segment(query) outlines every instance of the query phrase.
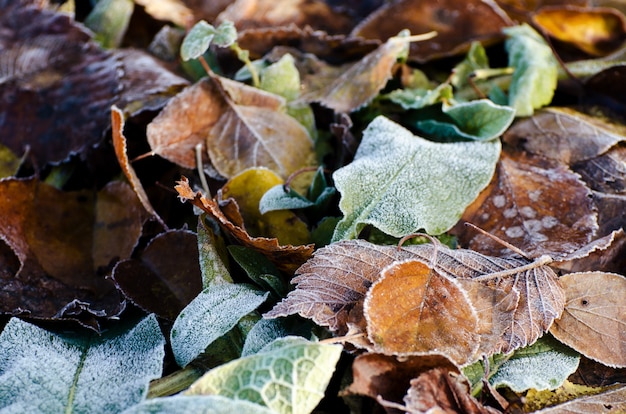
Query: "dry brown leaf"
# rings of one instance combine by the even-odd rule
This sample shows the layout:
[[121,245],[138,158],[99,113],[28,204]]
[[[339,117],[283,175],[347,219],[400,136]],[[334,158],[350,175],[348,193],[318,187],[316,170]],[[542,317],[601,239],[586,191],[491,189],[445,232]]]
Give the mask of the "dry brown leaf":
[[532,21],[537,25],[547,34],[559,40],[573,45],[589,54],[596,56],[601,56],[609,54],[621,46],[626,38],[626,26],[623,14],[612,8],[583,8],[583,7],[570,6],[544,7],[533,14]]
[[178,0],[133,0],[138,4],[144,7],[146,12],[155,19],[167,21],[174,23],[178,26],[183,27],[188,27],[194,22],[194,14],[192,10],[186,6],[184,1]]
[[567,298],[564,311],[560,318],[556,320],[550,331],[554,337],[584,355],[603,364],[613,367],[626,367],[626,306],[623,301],[626,296],[626,277],[617,274],[596,272],[566,274],[560,278]]
[[472,41],[479,41],[483,43],[491,43],[503,38],[501,30],[511,24],[505,13],[493,2],[474,0],[460,2],[455,0],[428,0],[424,1],[412,0],[398,0],[388,2],[367,18],[353,30],[352,35],[373,39],[379,39],[384,41],[395,35],[402,29],[408,29],[413,35],[437,30],[438,36],[427,42],[420,42],[411,44],[410,51],[410,58],[423,62],[438,58],[460,54],[468,49]]
[[626,386],[622,386],[615,389],[595,395],[576,399],[556,406],[547,408],[533,412],[537,414],[567,414],[590,413],[617,414],[626,412]]
[[123,112],[114,105],[111,110],[112,139],[116,155],[118,162],[139,200],[147,212],[151,215],[167,230],[167,226],[152,206],[144,189],[137,175],[128,158],[126,146],[126,139],[123,132],[125,122]]
[[444,277],[424,263],[410,259],[405,261],[395,262],[383,269],[379,278],[367,292],[364,304],[364,312],[367,322],[367,332],[376,352],[392,353],[427,354],[438,353],[446,356],[459,365],[464,365],[473,361],[480,342],[477,314],[463,289],[452,279]]
[[251,237],[243,227],[243,221],[234,200],[230,199],[220,205],[216,201],[207,199],[199,192],[195,193],[190,187],[187,179],[183,177],[175,187],[182,201],[188,201],[213,217],[217,221],[224,232],[232,237],[242,245],[262,253],[280,269],[290,274],[312,255],[314,246],[310,245],[295,246],[291,245],[279,245],[278,240],[274,238],[256,237]]
[[572,253],[563,259],[554,263],[553,266],[567,273],[592,271],[613,272],[618,272],[623,269],[626,264],[624,254],[626,247],[626,234],[622,228],[606,236],[596,240],[580,249]]
[[[509,149],[502,153],[496,172],[490,184],[466,210],[463,215],[462,221],[473,223],[487,232],[512,244],[533,258],[546,254],[557,260],[586,245],[593,240],[598,229],[597,216],[589,188],[581,181],[579,176],[557,161]],[[479,234],[474,230],[460,224],[455,229],[461,244],[481,253],[498,256],[510,255],[510,251],[492,238]]]
[[411,385],[404,400],[409,413],[439,413],[454,414],[458,413],[477,414],[492,414],[501,412],[491,407],[485,407],[470,394],[470,386],[468,381],[458,370],[447,367],[437,367],[426,372],[411,381]]

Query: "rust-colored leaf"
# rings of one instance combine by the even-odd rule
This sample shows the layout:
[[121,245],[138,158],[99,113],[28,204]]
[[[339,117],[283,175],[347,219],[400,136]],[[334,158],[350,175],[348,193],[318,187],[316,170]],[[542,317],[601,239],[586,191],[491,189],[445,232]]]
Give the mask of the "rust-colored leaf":
[[603,364],[614,367],[626,367],[626,306],[623,301],[626,296],[626,277],[617,274],[596,272],[566,274],[560,278],[566,294],[565,310],[560,318],[556,320],[550,332],[560,341],[586,356]]
[[309,258],[313,251],[313,245],[302,245],[298,246],[288,245],[280,245],[276,238],[251,237],[244,228],[242,219],[235,202],[231,199],[221,205],[216,201],[207,199],[199,192],[195,193],[190,187],[187,179],[183,177],[176,187],[181,200],[190,202],[210,215],[217,221],[224,232],[232,237],[240,244],[262,253],[282,270],[291,273]]
[[173,321],[183,308],[202,291],[197,238],[194,233],[184,230],[173,230],[161,234],[154,238],[137,259],[130,259],[118,263],[114,269],[112,276],[117,286],[131,302],[148,312],[154,313],[163,318]]
[[445,355],[458,364],[462,365],[472,362],[480,342],[477,315],[464,290],[452,279],[444,277],[424,263],[414,260],[393,263],[382,270],[380,277],[367,292],[364,305],[368,336],[376,351],[391,354],[395,353],[428,354],[437,353]]
[[413,34],[426,33],[435,30],[439,36],[427,42],[420,42],[412,44],[410,48],[410,57],[419,62],[423,62],[438,58],[460,54],[468,49],[472,41],[478,41],[489,43],[502,39],[501,29],[511,24],[508,17],[495,3],[477,0],[465,1],[461,2],[453,0],[440,1],[396,0],[385,4],[360,24],[353,30],[352,35],[373,39],[385,40],[397,34],[400,29],[408,29]]
[[90,191],[63,192],[34,180],[4,179],[0,184],[0,235],[10,250],[5,250],[2,260],[7,260],[6,267],[15,272],[2,272],[1,312],[7,314],[22,314],[29,317],[45,319],[72,319],[98,330],[98,318],[118,315],[124,308],[118,293],[110,281],[105,278],[117,261],[129,257],[141,233],[144,212],[130,188],[124,183],[111,183],[97,194]]
[[[509,242],[529,255],[535,257],[546,254],[556,259],[561,258],[591,242],[598,229],[597,216],[589,188],[581,181],[579,176],[556,161],[518,151],[508,150],[502,154],[491,183],[467,209],[461,220],[473,223],[489,233]],[[460,242],[471,249],[479,252],[499,256],[511,253],[499,243],[492,239],[460,224],[456,229]]]
[[411,381],[411,385],[404,400],[408,411],[412,413],[440,413],[453,414],[457,413],[478,414],[493,414],[501,412],[491,407],[486,407],[476,400],[470,393],[470,385],[466,378],[456,369],[452,369],[448,367],[436,367],[422,374]]
[[112,139],[117,159],[124,174],[128,180],[131,186],[145,210],[161,224],[166,229],[166,225],[152,206],[144,189],[137,175],[128,158],[127,152],[126,139],[123,132],[125,123],[123,112],[114,105],[111,110]]
[[82,153],[101,141],[109,124],[109,109],[118,96],[118,72],[121,67],[119,61],[109,53],[102,50],[92,41],[87,31],[72,21],[69,16],[23,5],[16,1],[0,4],[0,42],[2,49],[0,61],[0,116],[2,127],[2,142],[17,154],[23,154],[28,146],[37,166],[42,167],[48,163],[58,163],[66,159],[73,153]]
[[595,56],[601,56],[611,53],[621,46],[626,38],[626,26],[623,14],[612,8],[585,8],[573,6],[561,6],[559,7],[543,7],[534,14],[532,18],[533,22],[549,35],[561,41],[574,45],[585,52]]

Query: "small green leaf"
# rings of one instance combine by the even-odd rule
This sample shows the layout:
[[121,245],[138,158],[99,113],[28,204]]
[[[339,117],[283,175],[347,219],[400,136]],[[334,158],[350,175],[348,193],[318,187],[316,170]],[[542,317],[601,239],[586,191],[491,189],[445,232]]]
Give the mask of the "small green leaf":
[[18,170],[22,161],[22,160],[15,155],[9,148],[1,144],[0,145],[0,179],[7,177],[12,176],[17,173]]
[[362,229],[369,224],[394,237],[400,237],[423,229],[430,234],[441,234],[456,224],[465,209],[488,184],[495,170],[501,147],[499,140],[479,142],[435,143],[414,135],[406,129],[384,117],[378,116],[364,131],[363,139],[352,163],[336,171],[333,176],[337,190],[342,194],[339,206],[344,216],[335,229],[334,241],[356,238]]
[[557,85],[558,69],[559,65],[551,49],[537,32],[527,24],[504,28],[504,32],[508,37],[505,43],[506,49],[509,55],[508,65],[515,68],[509,91],[509,105],[515,108],[517,116],[529,116],[533,114],[534,110],[550,103]]
[[195,59],[203,55],[208,49],[216,34],[216,29],[206,21],[202,20],[195,24],[185,37],[181,46],[180,54],[183,61],[187,61],[191,59]]
[[259,209],[262,215],[270,211],[282,210],[299,209],[310,207],[316,204],[304,197],[292,189],[287,192],[285,192],[283,185],[276,185],[268,190],[262,197],[259,202]]
[[[232,283],[233,281],[223,259],[226,255],[226,249],[223,240],[217,236],[215,232],[209,227],[204,225],[199,221],[197,232],[199,256],[200,267],[202,275],[203,289],[213,284],[226,283]],[[199,216],[200,221],[203,216]],[[219,251],[223,248],[223,252]]]
[[234,413],[257,414],[272,414],[273,412],[266,407],[243,400],[236,400],[216,395],[208,396],[184,396],[178,395],[173,397],[157,398],[147,400],[123,412],[122,414],[230,414]]
[[0,336],[0,407],[3,413],[119,412],[142,401],[147,394],[149,381],[161,376],[165,342],[155,316],[150,315],[129,329],[116,328],[100,336],[93,334],[83,336],[56,334],[15,318],[11,319]]
[[103,48],[112,48],[119,47],[126,32],[134,9],[134,2],[131,0],[99,0],[85,20],[85,25],[95,33],[95,40],[99,42]]
[[453,99],[453,92],[452,87],[449,83],[444,83],[431,90],[417,89],[401,89],[390,92],[389,94],[384,96],[405,109],[420,109],[444,101],[449,101]]
[[533,388],[537,390],[554,389],[560,386],[579,367],[580,355],[549,336],[544,336],[532,345],[516,351],[511,358],[498,367],[496,373],[488,380],[494,387],[507,386],[518,393]]
[[454,67],[450,82],[455,88],[460,88],[468,85],[468,78],[476,69],[485,69],[489,68],[489,61],[485,50],[480,42],[474,41],[471,46],[464,60]]
[[200,355],[210,344],[230,331],[242,317],[253,311],[263,303],[268,295],[244,284],[219,284],[210,286],[198,295],[179,315],[175,321],[170,334],[173,353],[176,361],[183,368]]
[[295,64],[293,56],[287,53],[281,57],[278,61],[265,68],[261,73],[261,82],[260,87],[264,90],[284,97],[287,101],[291,101],[297,98],[300,94],[301,85],[300,82],[300,76]]
[[215,32],[215,35],[213,39],[214,44],[220,47],[228,47],[235,43],[238,36],[237,31],[233,22],[229,21],[223,21],[218,27]]
[[433,120],[417,121],[417,127],[421,130],[438,138],[444,140],[453,140],[464,139],[482,141],[490,140],[498,137],[503,134],[513,121],[515,117],[515,110],[510,107],[497,105],[487,99],[479,100],[456,104],[451,106],[444,104],[441,110],[455,123],[450,123]]
[[184,394],[191,395],[220,395],[239,400],[245,400],[266,406],[276,413],[310,413],[324,396],[324,392],[331,378],[342,351],[342,347],[338,345],[311,343],[301,338],[287,337],[276,341],[263,348],[260,353],[235,360],[209,371],[192,385]]

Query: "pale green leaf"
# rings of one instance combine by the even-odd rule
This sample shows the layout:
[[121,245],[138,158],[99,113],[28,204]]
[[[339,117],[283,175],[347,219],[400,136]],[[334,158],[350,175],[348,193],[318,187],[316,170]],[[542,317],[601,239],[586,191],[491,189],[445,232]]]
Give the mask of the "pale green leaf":
[[261,82],[260,87],[264,90],[284,97],[287,101],[291,101],[295,99],[299,96],[301,87],[300,82],[300,76],[298,70],[295,65],[295,61],[292,55],[287,53],[281,57],[278,61],[263,69],[261,73]]
[[174,323],[170,334],[173,353],[176,361],[183,368],[196,358],[213,342],[230,331],[242,317],[253,311],[265,301],[267,293],[260,292],[253,288],[243,284],[232,284],[225,283],[210,286],[198,295],[178,316]]
[[307,342],[301,338],[283,338],[265,347],[260,353],[235,360],[211,370],[193,384],[184,394],[191,395],[204,395],[215,394],[239,400],[245,400],[266,406],[276,413],[309,413],[315,408],[323,396],[342,351],[342,346]]
[[147,400],[123,412],[123,414],[230,414],[234,413],[247,414],[272,414],[272,411],[263,406],[243,400],[236,400],[216,395],[210,396],[184,396],[178,395],[173,397],[157,398]]
[[384,96],[405,109],[420,109],[444,101],[448,101],[453,99],[453,92],[452,87],[449,83],[444,83],[431,90],[417,89],[401,89],[390,92],[389,94]]
[[508,37],[505,43],[506,49],[509,55],[508,64],[515,69],[509,91],[509,106],[515,108],[517,116],[529,116],[533,114],[534,110],[549,104],[552,100],[557,84],[558,69],[559,65],[551,49],[540,35],[526,23],[520,26],[504,28],[504,32]]
[[579,367],[580,355],[552,338],[544,336],[532,345],[516,351],[513,356],[501,365],[489,381],[494,387],[507,386],[517,392],[522,392],[528,389],[533,388],[537,390],[554,389],[560,386]]
[[[210,227],[204,225],[199,221],[197,231],[199,258],[203,284],[203,289],[213,284],[226,283],[232,283],[233,281],[223,259],[226,254],[226,249],[223,242]],[[201,215],[198,220],[203,220]],[[220,248],[223,250],[221,253]]]
[[277,339],[289,335],[289,332],[285,326],[282,319],[260,319],[250,331],[245,341],[241,356],[243,357],[255,354],[268,344]]
[[468,80],[471,74],[478,69],[485,69],[489,68],[489,61],[485,49],[480,42],[474,41],[471,45],[470,49],[463,61],[456,65],[453,70],[452,74],[450,78],[450,83],[456,88],[460,88],[468,85]]
[[496,138],[503,134],[513,121],[515,117],[515,110],[510,107],[497,105],[487,99],[483,99],[452,105],[443,105],[442,110],[454,123],[445,122],[434,120],[417,121],[417,128],[440,139],[449,140],[464,139],[485,141]]
[[154,315],[150,315],[129,329],[114,329],[99,336],[95,334],[75,335],[65,335],[53,333],[15,318],[11,319],[0,336],[0,406],[2,413],[119,412],[142,401],[146,396],[150,380],[160,377],[164,355],[164,339]]
[[112,48],[119,47],[127,30],[134,8],[134,2],[131,0],[99,0],[90,13],[85,19],[85,25],[95,33],[95,40],[99,42],[104,48]]
[[183,61],[186,61],[191,59],[195,59],[203,55],[208,49],[216,34],[215,28],[204,20],[201,20],[195,24],[185,37],[181,45],[180,54]]
[[217,28],[214,35],[213,42],[216,45],[220,47],[228,47],[235,43],[238,35],[234,23],[230,21],[223,21]]
[[291,188],[288,192],[285,192],[283,185],[276,185],[265,193],[260,200],[259,207],[261,214],[265,214],[266,212],[279,210],[300,209],[309,207],[315,204],[315,203],[302,196]]
[[18,170],[21,163],[21,160],[7,147],[1,144],[0,145],[0,179],[11,176],[17,173]]
[[465,209],[489,183],[494,172],[501,148],[499,140],[479,142],[435,143],[414,135],[406,129],[384,117],[378,116],[364,131],[363,139],[352,163],[336,171],[333,176],[337,190],[341,193],[340,208],[344,215],[333,236],[333,241],[356,238],[362,229],[369,224],[394,237],[400,237],[423,229],[430,234],[441,234],[456,224]]

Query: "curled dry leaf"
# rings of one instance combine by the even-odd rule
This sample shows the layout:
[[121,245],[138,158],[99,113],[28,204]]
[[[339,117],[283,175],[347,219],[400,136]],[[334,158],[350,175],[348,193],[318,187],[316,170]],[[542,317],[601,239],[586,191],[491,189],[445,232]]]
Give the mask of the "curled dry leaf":
[[134,169],[130,163],[127,153],[126,138],[123,132],[125,122],[123,112],[114,105],[111,110],[112,139],[116,156],[122,170],[129,182],[136,195],[146,211],[160,223],[167,230],[167,226],[152,206],[144,189]]
[[119,61],[109,53],[102,50],[92,41],[87,31],[73,22],[68,15],[58,14],[31,6],[24,6],[17,2],[6,2],[0,5],[0,42],[2,49],[0,56],[0,113],[3,143],[17,154],[23,154],[27,146],[40,168],[47,163],[59,163],[74,153],[82,153],[101,141],[109,121],[108,110],[118,96],[118,72],[121,67]]
[[501,29],[511,24],[505,13],[493,2],[475,0],[460,2],[452,0],[438,1],[430,0],[426,1],[404,0],[388,2],[372,14],[352,31],[352,36],[360,36],[365,38],[386,40],[398,33],[399,29],[407,29],[414,34],[436,31],[439,36],[428,42],[419,42],[410,45],[410,58],[423,62],[438,58],[460,54],[468,49],[472,41],[480,41],[486,43],[497,41],[502,39]]
[[131,302],[150,313],[154,313],[163,318],[173,321],[183,308],[201,292],[202,286],[198,250],[198,242],[195,234],[185,230],[172,230],[161,234],[154,238],[138,258],[119,262],[114,268],[112,277],[118,287]]
[[236,203],[231,199],[219,205],[216,201],[207,199],[199,192],[195,193],[190,187],[187,179],[183,177],[175,187],[181,200],[190,202],[207,213],[217,221],[224,232],[241,244],[263,254],[281,270],[291,273],[309,258],[313,251],[313,245],[302,245],[298,246],[288,245],[280,245],[277,239],[273,238],[257,237],[250,236],[243,226],[243,222]]
[[480,342],[477,314],[467,295],[455,280],[443,277],[438,272],[422,262],[410,259],[405,261],[395,262],[383,269],[379,278],[367,292],[364,304],[364,311],[367,322],[368,337],[378,352],[391,353],[443,354],[460,365],[472,362]]
[[[593,240],[598,228],[597,216],[590,191],[580,178],[564,165],[552,160],[518,151],[510,150],[502,153],[494,177],[489,185],[465,211],[461,220],[473,223],[489,233],[511,243],[531,256],[536,257],[547,254],[556,259],[562,258],[584,246]],[[459,224],[456,229],[460,242],[471,249],[487,254],[500,256],[510,254],[500,243],[469,228]]]
[[305,128],[285,112],[285,102],[283,98],[228,79],[212,76],[186,89],[170,101],[162,112],[148,125],[147,134],[152,151],[186,168],[195,168],[195,149],[198,144],[206,146],[211,163],[220,174],[228,178],[248,168],[264,166],[284,177],[301,168],[313,164],[315,158],[312,141]]
[[567,297],[563,314],[555,322],[550,331],[554,337],[584,355],[605,365],[613,367],[626,367],[626,306],[623,300],[626,294],[626,277],[617,274],[596,272],[585,272],[568,274],[560,278]]
[[[481,355],[491,355],[498,352],[508,353],[518,348],[531,344],[546,332],[563,310],[565,296],[555,273],[546,265],[544,259],[531,263],[521,259],[506,259],[482,255],[470,250],[451,250],[442,246],[424,245],[402,247],[373,245],[364,241],[355,240],[336,243],[318,250],[313,257],[299,269],[291,282],[298,286],[264,317],[277,317],[296,313],[336,332],[345,333],[350,322],[359,319],[360,305],[366,295],[368,299],[363,310],[367,319],[369,313],[394,311],[376,308],[380,306],[388,308],[390,302],[398,303],[400,299],[380,299],[369,287],[377,281],[385,267],[401,273],[402,265],[395,269],[396,262],[408,259],[427,265],[442,278],[452,282],[440,282],[441,287],[456,285],[452,295],[442,288],[432,295],[447,295],[451,298],[461,298],[455,303],[448,303],[446,307],[459,306],[453,312],[461,316],[469,303],[475,310],[478,323],[474,325],[474,333],[480,337],[478,349],[469,357],[456,359],[457,364],[478,360]],[[411,296],[403,299],[409,304],[416,293],[408,294],[404,283],[398,283],[401,287],[394,286],[394,278],[390,277],[380,284],[386,290]],[[404,350],[394,346],[394,353],[412,353],[417,345],[408,333]],[[444,324],[441,331],[434,329],[431,335],[449,337],[448,325]],[[421,335],[419,328],[406,327],[417,331],[412,334]],[[409,319],[410,308],[406,308],[405,317]],[[368,344],[354,343],[359,346],[372,347]],[[415,265],[428,275],[423,266]],[[418,272],[418,278],[429,280]],[[355,330],[365,331],[362,325]],[[439,348],[431,352],[442,352]]]
[[562,6],[558,7],[544,7],[533,14],[532,19],[545,33],[559,40],[573,45],[589,54],[596,56],[601,56],[611,53],[621,46],[626,38],[626,26],[623,14],[612,8],[585,8],[573,6]]

